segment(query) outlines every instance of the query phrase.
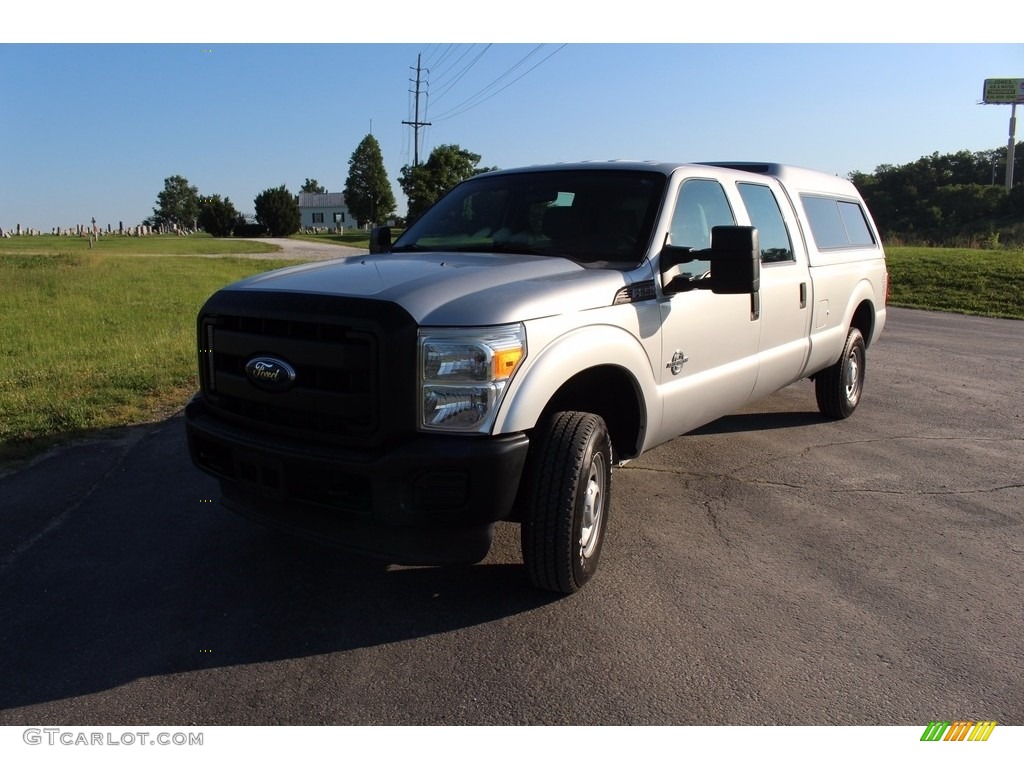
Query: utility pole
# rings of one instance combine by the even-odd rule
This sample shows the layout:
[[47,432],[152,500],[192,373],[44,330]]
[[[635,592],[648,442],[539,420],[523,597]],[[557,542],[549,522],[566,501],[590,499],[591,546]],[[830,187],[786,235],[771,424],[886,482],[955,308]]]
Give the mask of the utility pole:
[[430,126],[432,123],[420,121],[420,96],[422,79],[421,54],[417,54],[417,59],[414,97],[415,113],[413,121],[402,121],[403,124],[411,125],[414,130],[414,167],[419,166],[419,130],[421,127]]
[[1007,194],[1011,191],[1013,183],[1015,152],[1016,108],[1018,103],[1024,104],[1024,78],[991,78],[984,81],[982,104],[1011,104],[1011,115],[1009,125],[1009,137],[1007,147],[1007,155],[1005,181],[1005,187]]
[[1011,105],[1011,116],[1009,124],[1009,136],[1007,148],[1007,165],[1005,177],[1005,186],[1007,194],[1011,191],[1013,183],[1015,155],[1016,106],[1016,102]]

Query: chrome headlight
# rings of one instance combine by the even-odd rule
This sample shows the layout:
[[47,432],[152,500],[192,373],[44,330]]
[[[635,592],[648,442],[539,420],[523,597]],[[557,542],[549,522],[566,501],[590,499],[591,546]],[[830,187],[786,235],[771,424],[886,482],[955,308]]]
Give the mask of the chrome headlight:
[[419,331],[420,428],[424,430],[462,432],[486,432],[490,428],[508,383],[526,355],[526,333],[522,324],[488,328],[424,328]]

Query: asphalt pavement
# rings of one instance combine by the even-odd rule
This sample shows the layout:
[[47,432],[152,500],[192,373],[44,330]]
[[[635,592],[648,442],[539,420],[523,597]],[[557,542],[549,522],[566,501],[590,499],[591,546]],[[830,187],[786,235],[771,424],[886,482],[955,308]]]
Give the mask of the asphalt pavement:
[[291,724],[743,724],[922,725],[933,719],[997,720],[1001,724],[1024,724],[1024,527],[1024,323],[891,309],[888,328],[868,354],[867,388],[859,408],[849,420],[829,423],[817,415],[812,385],[805,381],[653,451],[614,473],[612,511],[599,574],[579,594],[561,599],[530,589],[520,562],[516,526],[502,525],[486,561],[467,568],[400,568],[281,538],[220,508],[216,483],[189,463],[181,417],[111,432],[59,449],[0,477],[0,725]]

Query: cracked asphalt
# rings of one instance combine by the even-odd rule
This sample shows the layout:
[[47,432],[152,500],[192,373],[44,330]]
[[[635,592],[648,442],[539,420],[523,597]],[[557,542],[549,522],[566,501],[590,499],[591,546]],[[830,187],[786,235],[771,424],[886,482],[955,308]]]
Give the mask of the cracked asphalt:
[[560,600],[529,589],[520,563],[516,528],[503,525],[484,564],[456,569],[391,567],[280,538],[219,508],[216,484],[189,464],[180,416],[63,448],[0,478],[0,725],[46,724],[893,724],[922,726],[935,719],[997,720],[1000,724],[1024,724],[1024,427],[1024,323],[891,309],[887,330],[868,354],[867,388],[858,411],[848,421],[826,422],[817,415],[812,384],[800,383],[650,453],[613,473],[613,507],[599,574],[580,594]]

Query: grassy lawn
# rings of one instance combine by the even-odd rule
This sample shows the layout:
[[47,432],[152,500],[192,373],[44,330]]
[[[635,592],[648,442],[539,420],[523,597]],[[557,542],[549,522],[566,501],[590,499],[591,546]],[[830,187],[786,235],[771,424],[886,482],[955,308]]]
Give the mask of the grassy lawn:
[[146,255],[196,255],[270,253],[281,250],[278,246],[268,243],[216,238],[201,234],[182,237],[171,235],[160,235],[136,238],[111,235],[105,235],[94,241],[91,247],[88,237],[47,235],[15,237],[0,239],[0,257],[23,255],[88,254],[100,255],[117,254]]
[[[178,247],[193,252],[187,238],[168,238],[163,245],[151,245],[160,239],[115,241],[120,254],[66,245],[71,238],[51,238],[59,244],[48,253],[39,253],[41,237],[0,241],[0,403],[0,460],[27,456],[53,443],[98,429],[156,419],[182,406],[196,386],[195,317],[202,303],[215,289],[249,274],[297,263],[292,261],[166,255],[159,258],[138,258],[139,245],[147,256]],[[206,239],[204,253],[215,248],[233,252],[242,244]],[[127,242],[136,248],[131,254],[120,243]]]
[[301,233],[290,236],[293,239],[321,243],[325,242],[359,248],[369,248],[369,231],[356,230],[349,233],[339,234],[305,234]]
[[910,247],[892,247],[886,249],[890,283],[890,304],[897,306],[1024,320],[1024,251]]
[[[292,239],[304,240],[312,242],[325,242],[360,248],[368,249],[370,232],[366,230],[354,230],[341,234],[308,234],[300,233],[292,235]],[[392,227],[391,232],[393,242],[405,230]]]

